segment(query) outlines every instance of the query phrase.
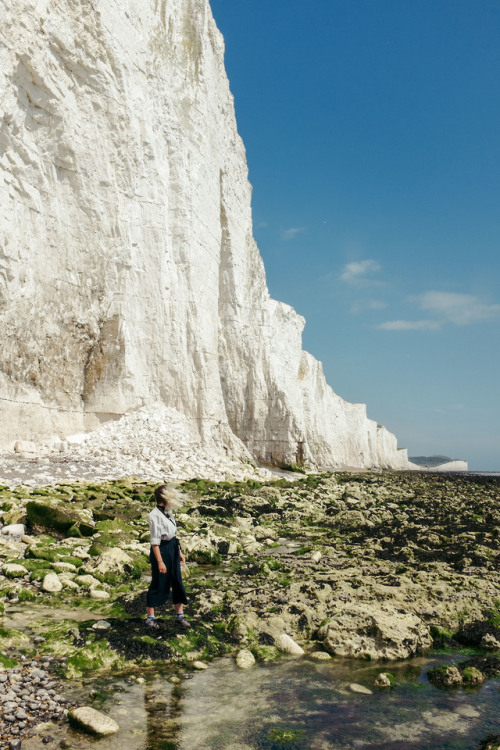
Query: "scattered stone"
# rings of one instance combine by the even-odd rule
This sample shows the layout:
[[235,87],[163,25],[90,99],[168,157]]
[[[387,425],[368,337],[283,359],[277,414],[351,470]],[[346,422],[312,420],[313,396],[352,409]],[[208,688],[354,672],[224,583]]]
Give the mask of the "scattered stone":
[[98,621],[92,625],[92,629],[95,630],[106,630],[110,628],[111,624],[105,620],[100,620]]
[[76,583],[67,575],[61,574],[60,576],[59,574],[59,579],[62,584],[65,588],[69,588],[73,590],[77,590],[80,588],[77,583]]
[[55,593],[61,591],[63,587],[61,581],[56,573],[51,572],[44,576],[41,589],[46,592],[51,592]]
[[146,681],[145,678],[141,677],[137,677],[136,679],[136,683],[139,684],[145,684]]
[[[105,574],[111,572],[122,571],[125,565],[129,565],[132,561],[132,558],[124,551],[117,547],[111,547],[111,548],[104,550],[99,557],[97,562],[91,569],[91,570],[101,574]],[[87,564],[85,568],[89,569]]]
[[328,661],[332,659],[331,655],[326,652],[322,651],[315,651],[308,654],[311,658],[312,658],[319,661]]
[[285,633],[281,633],[275,640],[275,644],[278,649],[283,652],[288,653],[292,655],[304,655],[304,649],[295,642],[290,636]]
[[36,538],[32,536],[25,534],[21,537],[21,541],[25,544],[30,545],[36,544]]
[[93,576],[89,574],[83,574],[75,577],[74,582],[80,586],[91,589],[101,585],[101,582]]
[[198,670],[204,670],[208,668],[208,665],[203,662],[197,660],[192,663],[193,668],[197,669]]
[[112,719],[108,716],[88,706],[71,709],[68,713],[68,719],[70,723],[74,728],[82,730],[97,736],[107,736],[116,733],[119,729],[119,725]]
[[255,665],[255,659],[252,653],[247,649],[242,649],[237,653],[236,658],[236,665],[241,669],[247,669]]
[[25,528],[24,524],[10,524],[5,526],[1,529],[1,533],[4,535],[14,536],[18,537],[22,537],[25,533]]
[[78,570],[77,566],[72,563],[64,562],[54,562],[53,564],[52,562],[52,567],[58,571],[70,571],[75,572]]
[[311,561],[314,563],[318,563],[321,559],[322,558],[322,554],[319,550],[315,551],[311,554]]

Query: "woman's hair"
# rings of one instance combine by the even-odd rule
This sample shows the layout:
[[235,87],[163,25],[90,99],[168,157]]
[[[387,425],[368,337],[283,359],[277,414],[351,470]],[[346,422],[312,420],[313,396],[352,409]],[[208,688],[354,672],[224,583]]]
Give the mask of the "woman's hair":
[[169,509],[180,505],[180,497],[178,491],[171,485],[164,484],[158,487],[154,490],[154,499],[157,504],[161,504],[165,503],[166,508]]

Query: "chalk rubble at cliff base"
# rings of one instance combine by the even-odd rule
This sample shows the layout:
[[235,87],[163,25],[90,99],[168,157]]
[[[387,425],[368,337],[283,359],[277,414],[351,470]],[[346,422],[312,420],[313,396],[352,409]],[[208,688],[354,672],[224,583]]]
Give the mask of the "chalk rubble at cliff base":
[[155,481],[178,481],[194,477],[234,481],[252,478],[264,480],[272,475],[267,469],[257,467],[243,450],[241,460],[227,454],[223,447],[215,442],[202,442],[197,432],[191,427],[187,417],[176,410],[161,404],[154,404],[124,415],[120,419],[108,421],[90,433],[75,435],[63,440],[56,437],[40,446],[28,441],[18,441],[15,453],[0,454],[0,481],[12,485],[24,483],[33,485],[65,480],[79,480],[98,481],[128,476]]

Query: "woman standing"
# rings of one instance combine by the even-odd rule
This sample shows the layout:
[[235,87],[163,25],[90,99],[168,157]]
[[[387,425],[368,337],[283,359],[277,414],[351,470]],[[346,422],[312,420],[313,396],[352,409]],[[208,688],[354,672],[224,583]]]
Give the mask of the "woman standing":
[[168,600],[171,588],[177,623],[183,628],[191,627],[183,612],[183,606],[187,603],[187,599],[181,576],[181,563],[186,562],[177,537],[177,526],[171,509],[178,499],[177,491],[167,485],[160,485],[154,492],[156,506],[149,514],[148,519],[149,523],[151,548],[150,557],[152,572],[152,579],[147,594],[147,614],[146,625],[151,628],[158,628],[154,614],[155,608],[162,605]]

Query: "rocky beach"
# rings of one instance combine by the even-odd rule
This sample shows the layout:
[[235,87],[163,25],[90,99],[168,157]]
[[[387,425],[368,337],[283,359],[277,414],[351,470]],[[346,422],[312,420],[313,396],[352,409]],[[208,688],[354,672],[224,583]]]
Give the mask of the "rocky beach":
[[[178,483],[183,505],[178,510],[179,537],[187,559],[188,616],[194,627],[180,633],[170,611],[161,612],[158,631],[147,631],[144,625],[145,592],[149,578],[147,516],[155,483],[133,478],[95,483],[67,482],[41,486],[4,486],[1,491],[2,527],[0,535],[2,612],[0,689],[3,707],[1,742],[5,748],[27,747],[51,737],[70,744],[67,713],[78,706],[97,707],[92,680],[120,676],[135,683],[159,672],[174,685],[214,667],[219,657],[228,658],[246,674],[260,665],[284,664],[288,659],[319,663],[370,665],[370,683],[350,689],[395,695],[402,685],[390,667],[436,653],[451,655],[425,674],[425,680],[443,691],[482,691],[500,679],[500,486],[498,478],[413,472],[341,472],[305,475],[289,472],[287,477],[218,482],[197,478]],[[273,747],[290,747],[277,739]]]

